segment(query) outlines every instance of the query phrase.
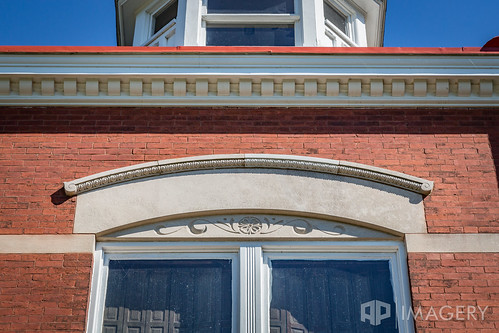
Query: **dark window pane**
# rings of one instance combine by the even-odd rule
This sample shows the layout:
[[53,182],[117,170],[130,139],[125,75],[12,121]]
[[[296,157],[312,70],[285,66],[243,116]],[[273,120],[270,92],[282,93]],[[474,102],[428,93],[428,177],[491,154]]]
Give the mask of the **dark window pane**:
[[[396,326],[395,305],[388,261],[319,260],[274,260],[272,264],[272,294],[270,314],[271,332],[319,332],[323,333],[342,332],[398,332]],[[380,323],[376,326],[376,320],[361,322],[361,304],[372,301],[381,301],[366,310],[366,314],[375,316],[375,309],[376,305],[390,304],[390,313],[386,311],[387,307],[380,308]]]
[[155,22],[154,33],[156,33],[157,32],[171,21],[177,17],[178,3],[178,1],[174,1],[173,3],[168,6],[168,7],[155,17]]
[[324,2],[324,11],[325,19],[329,20],[330,22],[338,28],[344,33],[347,34],[346,30],[346,26],[347,20],[345,16],[326,2]]
[[255,25],[256,26],[234,27],[236,26],[224,27],[208,27],[206,45],[211,46],[294,46],[294,25],[271,26]]
[[288,14],[294,13],[294,0],[208,0],[208,6],[207,4],[208,13],[290,13]]
[[129,260],[114,260],[110,262],[104,315],[103,332],[231,332],[231,260],[147,260],[143,261]]

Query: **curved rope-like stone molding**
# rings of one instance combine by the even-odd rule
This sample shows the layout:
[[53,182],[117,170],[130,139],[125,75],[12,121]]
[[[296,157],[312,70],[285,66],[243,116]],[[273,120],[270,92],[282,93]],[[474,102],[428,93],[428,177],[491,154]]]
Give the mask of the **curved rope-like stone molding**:
[[85,177],[64,183],[64,188],[67,195],[72,196],[107,186],[139,179],[163,175],[192,171],[221,169],[250,168],[285,169],[301,171],[307,171],[344,176],[368,180],[404,189],[427,196],[433,190],[433,182],[401,173],[389,170],[356,163],[318,158],[282,155],[250,154],[240,154],[238,155],[214,155],[157,161],[108,171]]

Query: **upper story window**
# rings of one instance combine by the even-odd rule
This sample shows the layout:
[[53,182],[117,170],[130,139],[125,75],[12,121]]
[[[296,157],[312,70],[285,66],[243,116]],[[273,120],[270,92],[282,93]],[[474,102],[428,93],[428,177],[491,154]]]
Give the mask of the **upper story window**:
[[340,12],[329,3],[329,1],[325,1],[324,4],[324,16],[326,24],[328,23],[333,25],[336,27],[345,34],[347,34],[347,17],[343,14]]
[[155,16],[154,30],[153,33],[155,34],[159,31],[164,27],[170,24],[175,20],[176,20],[178,8],[178,1],[174,1],[168,5],[167,8],[163,9],[160,13]]
[[206,45],[211,46],[295,46],[295,28],[294,23],[300,18],[295,14],[294,5],[294,0],[256,0],[252,1],[240,0],[227,1],[219,0],[208,0],[206,8],[208,13],[202,17],[206,24]]
[[145,3],[141,0],[118,0],[121,45],[148,46],[286,46],[380,46],[382,42],[382,34],[385,4],[376,0],[233,0],[152,0]]
[[222,13],[235,14],[242,13],[247,14],[252,13],[257,14],[261,14],[265,13],[270,14],[289,14],[294,12],[294,0],[254,0],[250,1],[244,0],[233,0],[229,1],[225,0],[209,0],[207,4],[208,13]]
[[210,46],[295,46],[294,29],[293,25],[274,25],[270,24],[266,25],[262,24],[246,24],[236,25],[237,24],[228,26],[222,25],[213,25],[206,28],[206,45]]
[[133,46],[172,46],[181,45],[181,41],[180,34],[176,31],[184,25],[184,21],[178,22],[179,6],[179,0],[163,0],[152,2],[136,15],[136,20],[133,41]]

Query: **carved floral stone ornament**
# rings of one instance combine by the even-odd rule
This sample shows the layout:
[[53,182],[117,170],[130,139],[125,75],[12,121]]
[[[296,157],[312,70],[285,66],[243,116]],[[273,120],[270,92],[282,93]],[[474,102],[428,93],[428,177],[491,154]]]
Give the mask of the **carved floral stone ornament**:
[[[189,231],[196,235],[202,234],[208,232],[208,226],[212,226],[228,233],[244,235],[264,235],[273,233],[286,226],[291,226],[296,234],[307,234],[314,230],[319,230],[324,233],[332,235],[341,235],[345,228],[339,225],[333,228],[338,232],[333,232],[321,229],[305,219],[296,218],[292,219],[269,217],[244,216],[238,219],[224,217],[220,219],[213,220],[205,219],[196,219],[191,221],[188,225]],[[180,227],[172,231],[161,231],[169,229],[164,225],[160,225],[155,230],[158,235],[167,235],[175,233],[181,229]]]
[[240,233],[249,234],[253,234],[260,233],[262,229],[262,223],[258,218],[254,217],[244,217],[243,219],[238,222],[237,226],[239,230]]
[[101,239],[113,240],[162,239],[192,239],[196,237],[204,239],[220,239],[224,238],[233,239],[309,239],[313,238],[328,239],[332,238],[337,239],[354,239],[358,238],[393,239],[398,237],[383,232],[343,223],[312,218],[305,218],[293,216],[254,214],[233,214],[179,219],[141,226],[100,236]]
[[146,163],[92,175],[64,183],[64,188],[67,195],[72,196],[103,187],[144,178],[194,171],[221,169],[283,169],[301,171],[306,171],[364,179],[404,189],[424,195],[428,195],[433,190],[433,182],[393,171],[361,164],[327,159],[303,157],[298,156],[276,155],[242,154],[238,155],[215,155],[168,160]]

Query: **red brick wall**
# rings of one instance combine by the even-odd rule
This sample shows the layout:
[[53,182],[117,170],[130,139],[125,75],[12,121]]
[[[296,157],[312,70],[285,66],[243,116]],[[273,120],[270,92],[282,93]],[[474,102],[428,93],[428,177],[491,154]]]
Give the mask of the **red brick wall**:
[[[76,198],[66,198],[61,188],[63,182],[98,172],[148,161],[205,154],[258,153],[305,155],[356,162],[387,168],[435,181],[435,191],[424,200],[429,233],[487,233],[499,231],[499,200],[496,171],[499,164],[499,109],[440,109],[376,110],[285,108],[51,108],[2,108],[0,112],[0,234],[71,234]],[[70,330],[83,331],[91,266],[90,255],[64,255],[2,255],[0,259],[0,332],[24,328],[35,330]],[[498,332],[498,308],[491,305],[499,303],[497,295],[498,257],[488,254],[410,254],[409,263],[414,305],[423,307],[455,304],[490,305],[486,322],[472,321],[416,321],[420,332],[458,332],[462,329]],[[82,260],[81,265],[71,266],[76,260]]]
[[[495,333],[499,331],[499,253],[410,253],[408,261],[414,313],[421,308],[421,316],[416,316],[416,326],[419,332],[479,332],[486,332]],[[431,312],[432,307],[435,315]]]
[[408,110],[367,110],[268,108],[197,108],[193,109],[177,108],[3,108],[0,114],[0,233],[9,234],[71,233],[75,199],[66,200],[61,190],[62,182],[106,170],[159,159],[208,154],[241,153],[268,153],[306,155],[357,162],[403,172],[435,181],[435,191],[425,201],[428,231],[434,233],[454,233],[499,232],[499,199],[494,161],[499,165],[499,110],[447,110],[412,109]]
[[0,254],[0,332],[16,332],[43,331],[47,332],[62,331],[83,332],[85,328],[86,314],[89,293],[92,258],[92,254]]

